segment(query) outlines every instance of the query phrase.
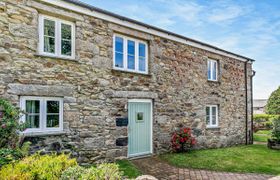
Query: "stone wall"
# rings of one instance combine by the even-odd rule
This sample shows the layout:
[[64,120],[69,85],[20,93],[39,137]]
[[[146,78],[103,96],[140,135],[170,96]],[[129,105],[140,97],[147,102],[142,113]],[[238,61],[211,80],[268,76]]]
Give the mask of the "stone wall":
[[[18,106],[20,96],[25,95],[48,96],[64,97],[64,134],[48,135],[37,137],[27,137],[32,143],[32,152],[43,148],[46,151],[70,151],[78,158],[79,162],[90,163],[94,161],[112,160],[127,157],[127,146],[116,146],[124,144],[115,142],[127,139],[127,126],[116,126],[116,119],[127,117],[126,105],[129,98],[146,98],[153,99],[153,137],[154,153],[160,153],[169,150],[170,134],[176,126],[182,125],[192,127],[198,139],[197,148],[211,148],[228,146],[245,143],[245,74],[244,69],[245,63],[232,58],[223,56],[166,39],[141,32],[98,19],[31,0],[19,0],[15,1],[1,0],[0,8],[0,97],[8,99]],[[74,22],[76,27],[76,60],[67,60],[44,57],[37,54],[38,34],[38,17],[40,13],[51,15]],[[149,74],[145,75],[112,70],[113,56],[113,36],[115,32],[142,39],[149,43]],[[219,128],[207,130],[205,122],[205,108],[206,104],[218,104],[220,109],[219,116]],[[207,82],[207,58],[217,59],[219,63],[219,82]],[[251,64],[248,64],[248,117],[250,122],[250,84]]]

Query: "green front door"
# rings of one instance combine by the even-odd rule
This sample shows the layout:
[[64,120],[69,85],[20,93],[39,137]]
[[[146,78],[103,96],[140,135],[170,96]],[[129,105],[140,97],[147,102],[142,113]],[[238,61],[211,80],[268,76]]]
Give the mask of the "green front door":
[[144,155],[151,154],[152,152],[152,102],[149,100],[142,100],[136,101],[129,101],[128,106],[129,131],[128,144],[128,157],[131,157]]

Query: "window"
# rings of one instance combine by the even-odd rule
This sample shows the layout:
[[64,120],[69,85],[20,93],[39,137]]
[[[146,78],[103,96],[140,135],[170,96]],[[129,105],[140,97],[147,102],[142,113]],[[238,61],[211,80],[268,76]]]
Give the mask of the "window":
[[206,123],[207,127],[218,127],[218,106],[216,105],[209,105],[207,106],[206,107]]
[[73,59],[75,56],[75,38],[74,23],[62,20],[56,18],[43,15],[39,15],[39,54],[58,57],[67,58]]
[[120,35],[114,35],[114,64],[113,62],[114,67],[112,68],[119,70],[123,70],[133,72],[148,74],[148,64],[147,53],[148,55],[147,48],[147,43],[142,41]]
[[21,118],[22,121],[26,123],[27,127],[28,128],[24,131],[27,132],[39,132],[58,131],[62,131],[63,129],[63,102],[61,98],[56,98],[36,97],[21,97],[20,103],[21,109],[25,112],[24,114]]
[[144,119],[144,113],[142,112],[137,112],[137,114],[136,112],[137,116],[136,120],[139,121],[143,121]]
[[213,81],[217,81],[218,66],[218,62],[215,60],[213,60],[209,59],[207,63],[207,70],[208,80]]

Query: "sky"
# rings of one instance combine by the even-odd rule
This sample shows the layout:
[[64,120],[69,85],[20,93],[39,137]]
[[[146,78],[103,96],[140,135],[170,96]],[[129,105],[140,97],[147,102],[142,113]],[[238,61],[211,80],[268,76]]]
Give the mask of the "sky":
[[158,27],[219,47],[223,49],[249,57],[256,60],[253,65],[256,74],[254,78],[254,98],[261,99],[268,98],[272,91],[276,90],[280,83],[280,0],[82,0],[82,2],[140,21]]

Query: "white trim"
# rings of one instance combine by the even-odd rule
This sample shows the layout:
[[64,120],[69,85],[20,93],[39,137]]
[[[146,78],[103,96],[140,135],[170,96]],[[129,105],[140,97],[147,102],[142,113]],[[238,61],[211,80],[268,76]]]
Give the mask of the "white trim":
[[[206,108],[209,107],[209,121],[210,125],[207,125],[206,123],[206,127],[209,128],[215,128],[219,127],[219,112],[218,114],[219,109],[218,105],[206,105],[205,112],[206,112]],[[216,109],[216,123],[217,124],[213,125],[212,120],[213,122],[212,115],[212,107],[215,107]],[[205,119],[205,120],[207,119],[207,115],[206,113]]]
[[[54,17],[41,14],[39,14],[39,20],[38,27],[39,37],[38,50],[38,54],[41,55],[52,57],[60,57],[66,59],[75,59],[75,24],[72,22],[67,21],[57,18]],[[55,52],[53,53],[44,52],[44,20],[47,19],[55,22]],[[61,54],[61,24],[71,25],[71,56],[69,56]]]
[[[138,73],[143,74],[148,74],[148,47],[148,43],[142,40],[141,40],[134,38],[115,33],[113,36],[113,69],[123,71]],[[115,45],[115,41],[116,37],[119,37],[123,39],[123,68],[117,67],[115,67]],[[133,41],[135,44],[134,48],[135,50],[135,57],[134,55],[135,63],[135,70],[131,69],[128,68],[128,41]],[[145,46],[145,71],[140,71],[139,68],[139,43],[144,44]]]
[[[151,125],[151,129],[150,134],[151,132],[150,141],[150,151],[148,152],[144,152],[133,154],[129,154],[129,152],[127,149],[127,157],[129,158],[137,156],[145,155],[149,154],[153,154],[153,103],[152,99],[128,99],[128,103],[134,102],[143,103],[150,103],[151,107],[151,122],[150,120]],[[128,135],[128,144],[129,142],[129,137],[130,127],[127,128],[129,128]],[[128,148],[129,144],[127,147]],[[129,127],[129,124],[128,125]]]
[[[207,62],[207,79],[210,81],[218,81],[218,72],[219,68],[218,67],[219,65],[217,60],[212,59],[208,59]],[[213,78],[213,64],[216,63],[216,72],[215,70],[216,74],[215,72],[216,76],[216,79]],[[208,66],[210,62],[210,79],[208,76]]]
[[[59,132],[63,131],[63,100],[62,98],[52,97],[45,97],[27,96],[21,96],[20,99],[20,106],[21,110],[25,111],[26,109],[26,100],[36,100],[40,101],[40,113],[39,128],[29,128],[22,132],[24,134],[40,133],[40,134],[52,132]],[[47,101],[59,101],[59,127],[57,128],[48,128],[46,127],[46,123],[47,111],[46,113],[47,108],[46,107]],[[25,118],[26,116],[27,115],[23,114],[20,119],[23,122],[25,122]]]
[[212,47],[205,45],[189,40],[182,38],[163,32],[134,23],[112,16],[99,12],[91,10],[87,8],[76,5],[72,3],[67,2],[60,0],[40,0],[43,2],[48,3],[55,6],[59,6],[63,8],[83,14],[90,16],[91,16],[105,20],[111,22],[130,28],[134,29],[154,35],[169,39],[178,42],[192,46],[198,48],[212,52],[218,54],[236,59],[247,63],[248,59],[237,56],[233,54],[218,50],[213,47]]

